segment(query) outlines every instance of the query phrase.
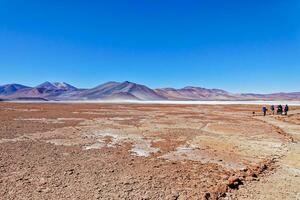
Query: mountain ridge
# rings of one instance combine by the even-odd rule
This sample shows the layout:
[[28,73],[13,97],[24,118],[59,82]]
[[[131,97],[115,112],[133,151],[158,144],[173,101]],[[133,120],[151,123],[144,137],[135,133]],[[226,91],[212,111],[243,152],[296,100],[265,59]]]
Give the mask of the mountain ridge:
[[47,81],[34,87],[31,87],[19,84],[7,84],[0,87],[0,99],[5,100],[34,99],[53,100],[57,101],[68,100],[129,100],[152,101],[166,100],[169,101],[186,101],[209,100],[300,100],[300,92],[283,92],[267,94],[243,93],[233,93],[220,89],[210,89],[194,86],[188,86],[178,89],[169,87],[163,88],[152,89],[144,85],[128,81],[120,82],[110,81],[89,89],[80,89],[64,82],[51,82]]

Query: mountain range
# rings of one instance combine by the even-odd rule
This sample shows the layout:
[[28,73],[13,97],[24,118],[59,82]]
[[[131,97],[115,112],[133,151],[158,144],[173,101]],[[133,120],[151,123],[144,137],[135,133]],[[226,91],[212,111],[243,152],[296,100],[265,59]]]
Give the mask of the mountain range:
[[0,100],[38,100],[45,101],[92,100],[129,100],[152,101],[166,100],[173,101],[186,101],[209,100],[300,100],[300,92],[288,93],[259,94],[247,93],[233,93],[218,89],[205,89],[207,88],[188,86],[180,89],[170,88],[166,88],[152,89],[144,85],[139,84],[127,81],[123,82],[108,82],[90,89],[80,89],[64,82],[46,82],[34,87],[25,86],[20,84],[9,84],[0,86]]

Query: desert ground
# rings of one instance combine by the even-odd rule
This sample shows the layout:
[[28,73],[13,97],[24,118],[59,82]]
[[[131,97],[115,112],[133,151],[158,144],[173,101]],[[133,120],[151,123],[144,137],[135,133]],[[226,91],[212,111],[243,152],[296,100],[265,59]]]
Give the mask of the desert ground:
[[260,105],[196,105],[130,104],[88,103],[84,104],[64,103],[22,103],[0,102],[0,200],[27,199],[174,199],[244,199],[248,200],[271,199],[300,199],[300,107],[292,106],[288,116],[269,115],[263,118]]

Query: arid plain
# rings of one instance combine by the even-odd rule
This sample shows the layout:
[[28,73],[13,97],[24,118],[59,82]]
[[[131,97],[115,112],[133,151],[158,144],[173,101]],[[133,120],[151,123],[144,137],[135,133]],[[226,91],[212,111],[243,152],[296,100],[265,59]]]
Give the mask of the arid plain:
[[269,115],[265,117],[260,115],[261,106],[255,105],[180,105],[146,104],[109,104],[33,103],[29,104],[0,102],[0,199],[165,199],[294,199],[300,199],[300,107],[292,106],[289,116]]

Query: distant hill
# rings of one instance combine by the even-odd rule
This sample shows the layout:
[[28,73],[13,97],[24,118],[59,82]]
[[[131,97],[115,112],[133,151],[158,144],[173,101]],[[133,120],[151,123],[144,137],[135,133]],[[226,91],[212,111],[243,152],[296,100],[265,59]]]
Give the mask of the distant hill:
[[48,100],[47,99],[51,100],[60,95],[67,92],[77,90],[77,88],[69,84],[65,83],[60,83],[54,82],[56,83],[45,82],[35,87],[31,87],[18,84],[12,84],[8,85],[0,86],[0,98],[9,99],[19,100],[20,99],[39,99],[39,98]]
[[72,97],[72,99],[84,99],[88,100],[103,99],[111,99],[109,98],[117,99],[118,96],[122,100],[126,99],[131,100],[162,100],[166,99],[155,92],[155,91],[143,85],[138,84],[126,81],[121,83],[117,82],[108,82],[98,86],[94,88],[85,90],[78,93],[70,93]]
[[218,100],[300,100],[300,92],[286,93],[260,94],[246,93],[240,94],[232,93],[219,89],[209,89],[200,87],[188,86],[180,89],[170,88],[164,88],[152,89],[144,85],[139,84],[127,81],[123,82],[108,82],[90,89],[79,89],[65,82],[45,82],[35,87],[31,87],[18,84],[9,84],[0,86],[0,99],[5,100],[41,100],[45,101],[50,100],[109,100],[129,100],[152,101],[164,100],[177,101]]
[[225,100],[236,99],[236,97],[228,92],[223,90],[215,89],[207,89],[205,88],[188,86],[181,89],[168,88],[156,89],[155,91],[162,96],[163,96],[169,100]]
[[1,86],[0,87],[0,96],[3,95],[9,95],[14,93],[22,89],[30,88],[30,87],[18,84],[9,84]]

